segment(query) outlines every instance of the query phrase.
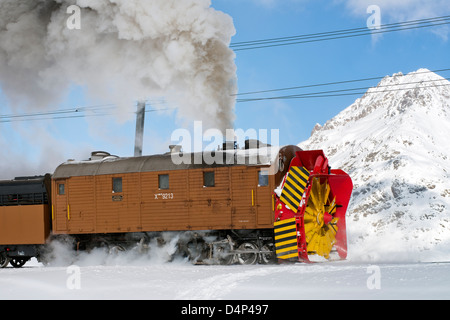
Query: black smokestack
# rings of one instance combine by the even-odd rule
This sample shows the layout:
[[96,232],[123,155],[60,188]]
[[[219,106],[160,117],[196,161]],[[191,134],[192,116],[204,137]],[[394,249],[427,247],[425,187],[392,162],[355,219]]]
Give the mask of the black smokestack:
[[139,101],[137,105],[136,125],[135,142],[134,155],[135,157],[142,156],[143,144],[144,127],[145,117],[145,102]]

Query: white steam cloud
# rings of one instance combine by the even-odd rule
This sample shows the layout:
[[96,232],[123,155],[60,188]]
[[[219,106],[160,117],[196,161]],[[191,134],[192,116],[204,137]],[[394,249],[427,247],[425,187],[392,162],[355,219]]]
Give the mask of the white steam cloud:
[[159,235],[154,237],[149,241],[142,245],[137,239],[134,243],[130,241],[131,247],[120,249],[121,245],[113,245],[97,246],[89,250],[75,251],[76,246],[75,239],[69,236],[62,236],[52,240],[47,245],[42,257],[44,264],[51,266],[68,266],[72,264],[80,266],[103,265],[111,266],[118,265],[137,265],[160,264],[169,262],[173,263],[182,264],[190,263],[187,257],[177,251],[179,240],[186,236],[190,232],[164,232]]
[[[163,97],[172,105],[177,106],[179,117],[187,119],[203,120],[206,127],[213,127],[222,130],[233,127],[236,86],[235,54],[228,46],[235,31],[231,17],[212,8],[209,0],[0,0],[0,86],[12,107],[30,108],[44,108],[60,102],[66,95],[71,85],[79,85],[85,87],[93,98],[115,103],[129,110],[134,106],[134,101],[151,97]],[[80,29],[69,29],[66,23],[71,16],[66,9],[75,3],[80,9]]]

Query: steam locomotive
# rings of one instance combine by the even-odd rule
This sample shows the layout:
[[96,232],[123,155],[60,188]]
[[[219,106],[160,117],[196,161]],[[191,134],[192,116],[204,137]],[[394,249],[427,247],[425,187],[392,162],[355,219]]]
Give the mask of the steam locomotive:
[[[94,152],[87,161],[68,161],[58,166],[52,174],[29,177],[19,177],[9,181],[0,181],[0,267],[20,267],[33,257],[46,264],[51,258],[49,244],[58,239],[69,239],[73,249],[79,251],[100,248],[113,252],[136,249],[140,252],[152,250],[152,244],[163,242],[171,232],[178,235],[177,254],[199,264],[247,264],[289,261],[313,261],[317,256],[321,259],[345,259],[347,254],[345,215],[353,187],[351,179],[343,170],[331,169],[322,150],[305,151],[296,146],[286,146],[278,149],[275,158],[261,152],[271,147],[252,149],[246,145],[244,149],[226,148],[213,152],[214,159],[223,159],[207,165],[204,153],[183,154],[178,147],[165,154],[124,158],[113,156],[105,152]],[[175,165],[174,155],[193,160]]]

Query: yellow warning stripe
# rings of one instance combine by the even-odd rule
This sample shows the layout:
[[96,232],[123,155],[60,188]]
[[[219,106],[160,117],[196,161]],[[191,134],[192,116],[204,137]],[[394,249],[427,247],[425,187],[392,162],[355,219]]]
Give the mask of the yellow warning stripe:
[[280,201],[281,199],[285,204],[289,206],[289,208],[296,212],[300,203],[300,200],[295,199],[290,195],[289,195],[287,191],[283,189],[283,191],[284,191],[280,197]]
[[276,246],[283,246],[287,244],[294,243],[296,244],[297,243],[297,239],[295,238],[293,239],[288,240],[286,241],[278,242],[277,241]]
[[294,258],[298,257],[297,234],[296,217],[288,219],[274,222],[274,230],[275,238],[274,236],[275,244],[275,249],[277,257],[281,259],[285,259]]
[[292,174],[291,174],[287,176],[286,181],[287,181],[293,186],[299,189],[299,190],[303,190],[300,192],[302,193],[306,186],[306,183],[303,181],[299,179]]
[[304,179],[303,177],[299,175],[294,171],[292,170],[289,175],[288,177],[297,185],[298,185],[304,188],[306,186],[308,179]]
[[304,192],[309,178],[309,173],[307,169],[303,167],[298,167],[294,166],[290,168],[290,169],[287,175],[280,198],[280,200],[290,207],[294,212],[297,212],[299,206]]
[[303,197],[297,193],[297,191],[292,188],[291,185],[287,184],[285,184],[284,187],[285,187],[295,196],[296,196],[297,199],[301,199]]
[[274,229],[275,234],[276,233],[279,233],[283,231],[292,229],[295,230],[296,228],[295,224],[293,225],[289,225],[287,226]]
[[305,186],[309,178],[309,174],[305,168],[300,169],[299,167],[294,167],[296,166],[292,167],[293,171],[295,171],[295,173],[297,173],[302,177],[303,177],[305,181],[302,182],[305,182]]
[[293,253],[281,256],[277,256],[277,258],[283,259],[296,258],[298,257],[298,252],[294,252],[296,253]]
[[275,240],[277,240],[285,238],[292,236],[296,236],[297,232],[296,234],[296,230],[294,231],[293,232],[280,235],[275,236]]
[[274,222],[274,226],[276,226],[289,223],[295,222],[296,218],[295,217],[293,218],[282,220],[281,220]]
[[295,245],[293,246],[281,249],[277,249],[276,252],[278,256],[280,253],[284,253],[290,251],[296,250],[297,252],[297,245]]
[[[300,194],[303,194],[304,188],[305,190],[305,185],[301,184],[300,182],[295,179],[295,177],[289,176],[287,176],[286,180],[287,184],[293,188],[298,189]],[[300,197],[301,199],[301,196]]]

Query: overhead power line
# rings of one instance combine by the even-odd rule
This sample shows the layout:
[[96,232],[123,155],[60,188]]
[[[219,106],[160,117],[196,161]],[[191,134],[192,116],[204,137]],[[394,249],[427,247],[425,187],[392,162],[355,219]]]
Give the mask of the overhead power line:
[[266,97],[255,98],[243,99],[239,99],[236,101],[240,103],[245,102],[271,100],[295,99],[316,98],[334,97],[355,95],[359,95],[390,92],[409,90],[412,89],[420,89],[432,87],[450,86],[450,82],[449,84],[439,84],[420,86],[404,88],[389,89],[366,91],[361,91],[367,88],[361,88],[347,89],[326,91],[300,94],[282,96]]
[[[256,91],[239,93],[235,95],[239,97],[246,96],[246,98],[239,98],[235,101],[240,103],[256,101],[273,100],[279,100],[317,98],[321,98],[368,94],[406,90],[418,88],[422,88],[446,86],[450,86],[450,83],[440,83],[440,81],[446,80],[450,80],[449,78],[405,82],[400,84],[393,83],[379,86],[349,87],[323,91],[303,92],[285,95],[269,96],[263,94],[292,90],[309,89],[318,87],[348,84],[373,80],[379,80],[386,76],[378,76],[372,77],[339,81],[314,84]],[[54,120],[64,119],[109,116],[116,114],[117,107],[113,104],[101,105],[69,108],[59,110],[20,114],[0,115],[0,123],[23,121]],[[442,72],[450,71],[450,67],[436,70],[416,72],[416,74],[420,74]],[[171,110],[176,109],[173,107],[163,107],[158,109],[147,109],[146,112],[153,112]],[[150,104],[157,104],[155,100]],[[256,97],[251,97],[251,95],[256,95]],[[165,105],[160,100],[160,104]],[[416,84],[425,84],[418,86]]]
[[236,42],[230,44],[230,47],[235,51],[240,51],[257,49],[274,47],[306,43],[348,38],[367,35],[380,34],[390,32],[401,31],[415,29],[432,27],[450,24],[450,15],[445,16],[430,18],[380,25],[379,28],[374,29],[370,29],[366,27],[340,30],[327,32],[316,33],[266,39],[250,41]]
[[[309,98],[318,98],[333,97],[355,95],[359,95],[390,92],[401,91],[415,89],[421,89],[425,88],[434,87],[450,86],[450,83],[445,83],[425,85],[421,86],[405,87],[405,86],[414,84],[430,82],[434,82],[443,81],[443,79],[437,80],[431,80],[411,82],[407,83],[397,84],[384,85],[376,87],[367,87],[351,88],[334,90],[296,94],[280,96],[262,97],[249,98],[237,99],[236,101],[240,103],[245,102],[257,101],[270,100],[275,100]],[[401,87],[399,88],[388,89],[392,87]],[[377,88],[385,88],[378,91]],[[450,80],[449,78],[444,78],[446,80]],[[368,90],[373,89],[375,90]]]
[[[28,121],[51,120],[55,120],[77,118],[95,117],[104,116],[111,116],[119,113],[117,111],[117,106],[113,104],[108,104],[106,105],[102,105],[78,107],[51,111],[44,111],[31,113],[17,114],[4,115],[0,115],[0,123]],[[171,110],[175,108],[166,108],[152,109],[148,109],[144,112],[148,113],[153,112]],[[134,113],[133,111],[128,113]]]
[[[361,82],[377,80],[383,79],[386,75],[382,76],[379,76],[364,78],[338,81],[322,83],[313,84],[287,87],[273,89],[259,90],[258,91],[242,92],[235,94],[235,96],[241,96],[258,94],[292,90],[305,89],[316,87],[328,86],[346,84]],[[416,72],[414,74],[421,74],[432,73],[445,72],[450,71],[450,68],[446,68],[442,69],[424,71]],[[365,88],[368,89],[369,87]]]
[[101,105],[82,107],[77,107],[58,110],[48,111],[44,111],[29,113],[20,114],[0,115],[0,119],[10,119],[19,118],[38,117],[54,115],[68,114],[77,113],[83,113],[87,111],[96,112],[106,109],[114,108],[114,105],[110,104],[108,105]]

